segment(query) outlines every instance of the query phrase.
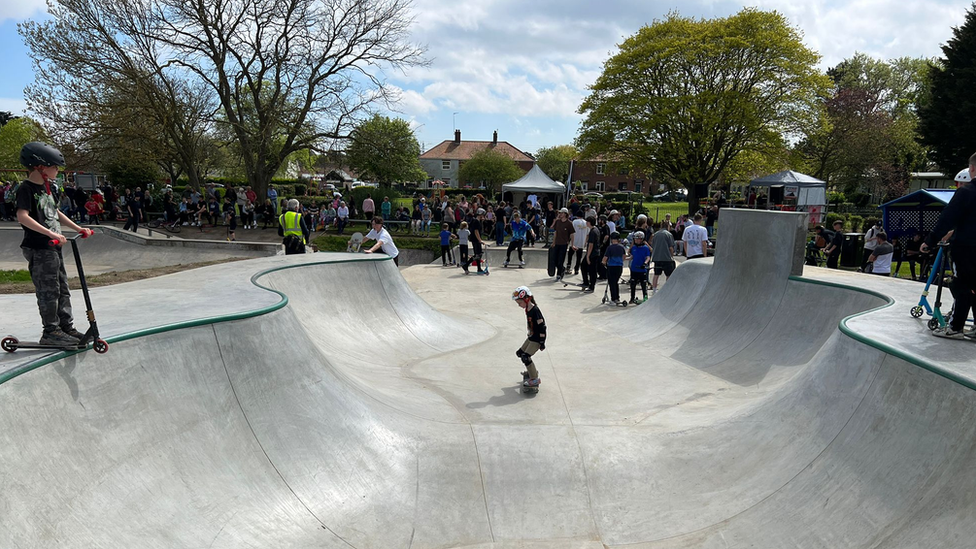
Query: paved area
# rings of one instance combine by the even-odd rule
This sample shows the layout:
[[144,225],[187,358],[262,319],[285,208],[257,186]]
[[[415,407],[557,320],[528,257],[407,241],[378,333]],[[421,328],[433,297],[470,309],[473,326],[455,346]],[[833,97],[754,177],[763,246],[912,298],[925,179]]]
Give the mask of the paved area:
[[[0,517],[0,547],[418,547],[513,548],[969,547],[975,533],[976,400],[970,387],[973,343],[936,340],[907,310],[918,300],[918,284],[815,269],[790,277],[797,214],[737,211],[725,219],[717,258],[683,263],[660,292],[644,305],[624,309],[602,306],[599,299],[553,283],[540,269],[494,269],[490,276],[467,276],[438,264],[397,270],[388,260],[343,254],[267,257],[96,290],[92,298],[112,347],[105,356],[90,352],[54,359],[17,353],[0,362]],[[511,290],[522,283],[532,287],[550,326],[551,341],[537,359],[543,381],[539,395],[522,395],[516,349],[524,337],[524,315],[510,300]],[[3,296],[3,332],[28,333],[37,322],[30,296]]]

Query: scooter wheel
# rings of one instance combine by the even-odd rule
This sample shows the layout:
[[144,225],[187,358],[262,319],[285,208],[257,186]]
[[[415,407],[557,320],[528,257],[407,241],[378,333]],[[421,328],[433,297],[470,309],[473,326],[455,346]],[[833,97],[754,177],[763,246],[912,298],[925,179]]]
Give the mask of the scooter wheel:
[[108,343],[102,339],[96,339],[93,344],[93,348],[96,353],[102,354],[107,352],[109,347]]
[[928,329],[933,330],[933,331],[941,326],[937,318],[932,318],[928,320],[927,325]]
[[915,318],[920,318],[925,310],[920,306],[914,306],[911,310],[911,316]]
[[13,337],[4,337],[0,343],[0,348],[7,352],[12,352],[16,351],[18,346],[19,340]]

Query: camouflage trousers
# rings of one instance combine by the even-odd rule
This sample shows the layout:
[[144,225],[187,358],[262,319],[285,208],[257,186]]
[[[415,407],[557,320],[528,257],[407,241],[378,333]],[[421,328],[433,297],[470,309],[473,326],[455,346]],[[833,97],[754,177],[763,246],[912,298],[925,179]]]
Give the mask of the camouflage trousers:
[[62,252],[60,247],[54,247],[50,249],[38,249],[22,248],[23,254],[28,262],[28,267],[35,291],[44,332],[47,333],[61,327],[70,327],[73,323],[72,311],[69,290]]

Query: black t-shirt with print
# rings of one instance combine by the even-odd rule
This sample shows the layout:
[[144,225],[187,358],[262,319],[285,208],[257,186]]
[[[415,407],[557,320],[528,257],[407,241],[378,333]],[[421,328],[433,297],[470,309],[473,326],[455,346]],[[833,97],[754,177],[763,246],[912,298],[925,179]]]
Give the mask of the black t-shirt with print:
[[544,343],[546,339],[546,326],[544,318],[538,306],[533,306],[532,308],[526,311],[527,325],[529,334],[528,339],[538,343]]
[[591,243],[593,246],[592,257],[588,258],[595,263],[600,255],[601,251],[601,235],[599,230],[593,229],[595,230],[590,230],[587,236],[587,248]]
[[[61,233],[58,206],[60,199],[60,194],[55,185],[50,188],[50,195],[43,185],[38,185],[28,180],[24,180],[17,189],[16,196],[16,209],[21,210],[26,210],[30,217],[45,227],[57,233]],[[24,238],[20,247],[34,249],[47,249],[51,240],[49,236],[24,227]]]

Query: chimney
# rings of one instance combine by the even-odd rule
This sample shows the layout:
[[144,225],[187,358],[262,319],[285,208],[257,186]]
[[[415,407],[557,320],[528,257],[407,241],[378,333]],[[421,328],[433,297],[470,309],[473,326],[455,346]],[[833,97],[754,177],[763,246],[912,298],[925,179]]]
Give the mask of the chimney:
[[461,131],[458,129],[455,130],[454,143],[457,145],[459,145],[461,141]]
[[498,139],[498,133],[496,129],[493,133],[493,136],[492,145],[497,145]]

